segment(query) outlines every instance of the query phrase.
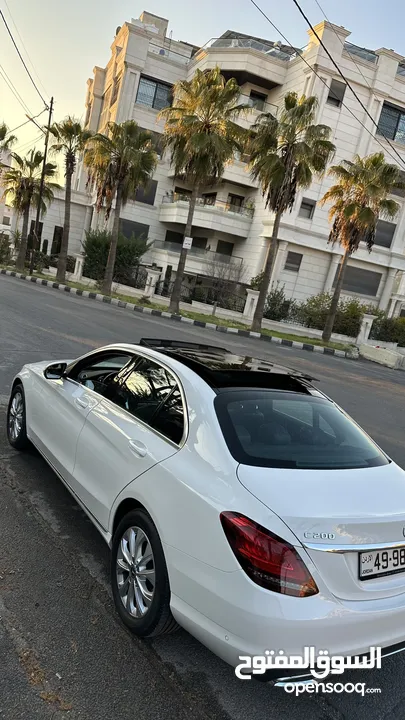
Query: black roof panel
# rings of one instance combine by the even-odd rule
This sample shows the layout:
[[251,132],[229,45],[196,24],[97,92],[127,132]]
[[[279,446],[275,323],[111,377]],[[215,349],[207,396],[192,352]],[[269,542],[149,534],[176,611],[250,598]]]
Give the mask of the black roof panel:
[[172,340],[142,339],[139,344],[151,347],[181,362],[197,373],[213,387],[267,387],[285,389],[294,389],[302,392],[313,378],[302,372],[295,369],[255,357],[235,354],[224,348],[196,343]]

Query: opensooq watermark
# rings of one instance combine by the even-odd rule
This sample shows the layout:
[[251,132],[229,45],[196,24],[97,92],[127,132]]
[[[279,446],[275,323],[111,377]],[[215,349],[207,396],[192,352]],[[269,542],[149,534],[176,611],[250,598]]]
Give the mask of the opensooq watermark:
[[264,656],[239,656],[240,664],[235,668],[235,673],[238,678],[244,680],[250,680],[255,673],[259,675],[274,670],[280,671],[280,678],[287,678],[292,677],[288,670],[293,670],[296,676],[298,670],[309,670],[310,674],[317,680],[321,680],[330,675],[340,675],[347,669],[381,669],[381,648],[371,646],[366,656],[351,656],[329,655],[328,650],[320,650],[317,654],[314,646],[304,648],[304,655],[287,655],[281,649],[277,653],[273,650],[266,650]]

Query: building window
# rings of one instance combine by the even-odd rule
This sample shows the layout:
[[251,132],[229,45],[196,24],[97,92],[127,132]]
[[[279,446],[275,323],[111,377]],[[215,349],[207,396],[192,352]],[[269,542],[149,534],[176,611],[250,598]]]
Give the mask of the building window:
[[399,143],[405,144],[405,110],[386,103],[384,103],[380,116],[377,130],[377,134],[385,136],[386,139],[394,140]]
[[153,180],[150,180],[145,188],[139,187],[136,191],[134,199],[138,202],[150,205],[154,205],[155,198],[157,189],[157,181]]
[[284,270],[295,272],[299,272],[300,266],[302,261],[303,255],[295,252],[289,251],[287,255],[286,261],[285,263]]
[[110,108],[117,100],[120,87],[122,74],[120,73],[119,75],[115,77],[113,82],[113,86],[110,104]]
[[[343,282],[343,291],[347,291],[369,296],[376,297],[382,276],[381,273],[369,271],[364,269],[352,266],[347,266],[346,269]],[[333,285],[334,285],[335,287],[340,270],[340,265],[337,269]]]
[[[33,243],[35,226],[35,220],[31,220],[30,231],[28,235],[28,248],[30,249],[33,247]],[[40,247],[41,240],[42,238],[43,222],[39,222],[38,231],[38,241]]]
[[376,227],[376,231],[374,243],[375,245],[387,248],[391,247],[392,242],[396,228],[396,224],[382,220],[378,220]]
[[144,105],[155,109],[160,110],[171,105],[172,99],[172,86],[149,79],[141,76],[138,88],[136,103]]
[[120,231],[127,239],[131,239],[132,237],[147,239],[149,232],[149,225],[144,224],[120,218]]
[[301,203],[300,210],[299,208],[298,216],[304,218],[308,219],[312,219],[313,217],[316,204],[315,200],[304,198]]
[[333,105],[337,107],[341,107],[344,97],[346,88],[346,84],[337,80],[332,79],[330,87],[328,96],[326,102],[331,105]]
[[169,230],[167,230],[166,233],[165,238],[165,242],[176,243],[174,244],[182,245],[184,238],[184,234],[180,232]]
[[3,219],[3,225],[5,225],[10,226],[11,222],[11,218],[8,216],[4,216]]
[[204,193],[203,192],[202,197],[204,201],[204,205],[211,205],[211,206],[215,205],[217,195],[216,191],[212,193]]
[[251,91],[248,103],[249,106],[259,111],[263,111],[267,100],[267,95],[262,94],[255,91]]
[[54,255],[58,255],[60,252],[63,233],[63,227],[61,226],[55,226],[54,229],[52,244],[51,249],[51,254]]
[[231,256],[233,252],[234,246],[234,244],[226,241],[220,240],[218,240],[216,251],[216,253],[228,256]]
[[242,207],[246,197],[230,193],[228,195],[228,200],[227,200],[229,207],[230,210],[234,212],[238,212]]

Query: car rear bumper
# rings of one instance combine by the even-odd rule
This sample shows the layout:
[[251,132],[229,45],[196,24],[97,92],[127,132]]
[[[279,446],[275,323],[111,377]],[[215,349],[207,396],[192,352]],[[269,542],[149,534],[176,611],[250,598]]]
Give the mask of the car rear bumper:
[[329,655],[355,656],[367,654],[371,646],[384,648],[382,654],[401,650],[405,640],[405,594],[383,599],[344,602],[322,592],[309,598],[298,598],[267,591],[253,583],[242,570],[226,573],[200,562],[172,548],[166,548],[172,594],[171,606],[174,617],[188,631],[222,659],[234,667],[238,665],[242,655],[264,655],[266,650],[283,651],[287,655],[302,655],[305,647],[315,646],[316,650],[328,650]]

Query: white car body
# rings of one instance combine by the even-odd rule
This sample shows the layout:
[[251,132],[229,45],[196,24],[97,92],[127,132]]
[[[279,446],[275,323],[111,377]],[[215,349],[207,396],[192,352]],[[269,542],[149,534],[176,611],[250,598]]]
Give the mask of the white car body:
[[[26,365],[15,379],[24,385],[27,435],[64,482],[106,540],[111,543],[116,515],[123,503],[134,501],[148,511],[159,533],[167,565],[171,593],[170,608],[177,622],[227,663],[237,667],[240,656],[263,655],[266,649],[284,650],[286,654],[302,654],[305,645],[328,650],[329,654],[356,655],[368,652],[370,646],[389,647],[405,641],[405,572],[362,582],[358,577],[358,551],[405,545],[405,473],[393,463],[365,469],[320,471],[241,466],[231,455],[214,408],[215,391],[199,375],[180,361],[148,347],[120,344],[107,349],[150,358],[171,371],[179,381],[186,409],[185,432],[180,446],[176,446],[130,414],[92,390],[69,379],[46,379],[43,373],[49,362]],[[218,517],[223,511],[243,514],[296,548],[320,591],[309,597],[295,597],[265,589],[252,581],[241,567],[226,537]]]

